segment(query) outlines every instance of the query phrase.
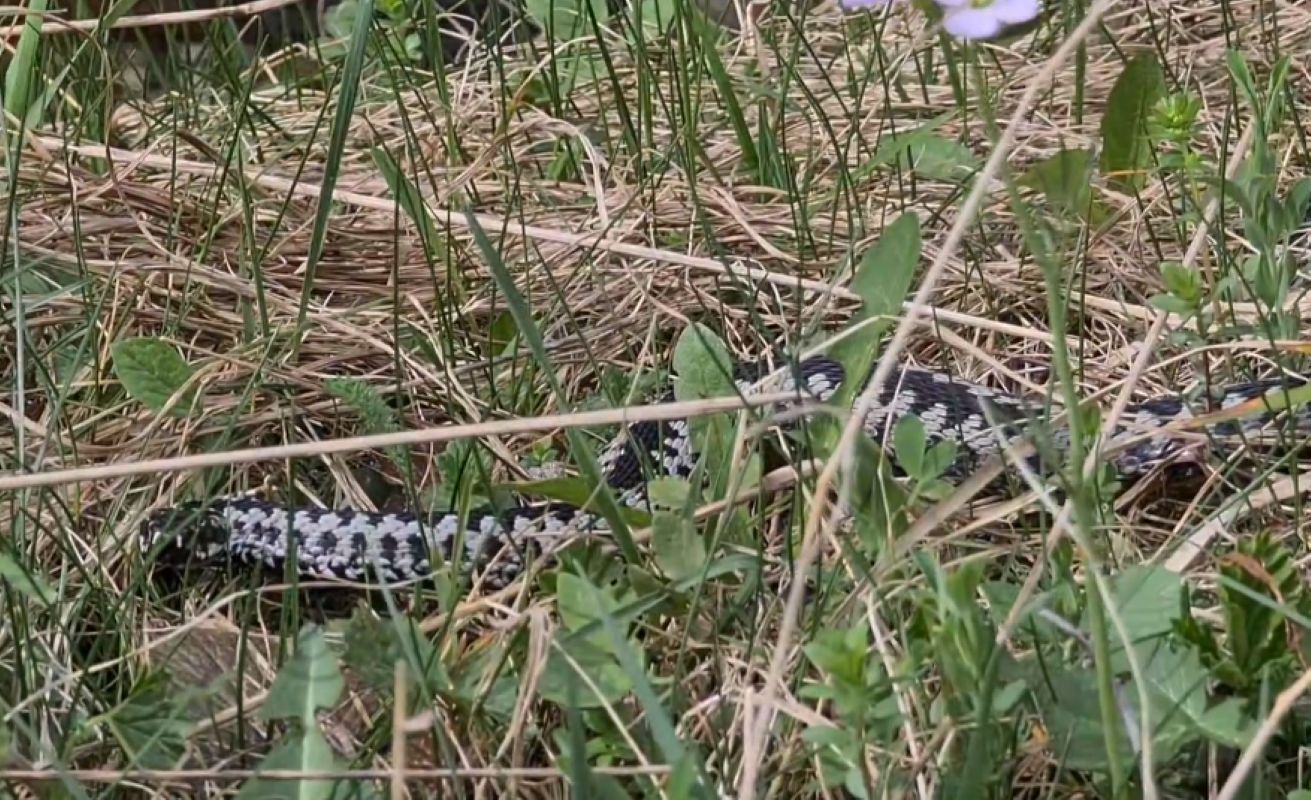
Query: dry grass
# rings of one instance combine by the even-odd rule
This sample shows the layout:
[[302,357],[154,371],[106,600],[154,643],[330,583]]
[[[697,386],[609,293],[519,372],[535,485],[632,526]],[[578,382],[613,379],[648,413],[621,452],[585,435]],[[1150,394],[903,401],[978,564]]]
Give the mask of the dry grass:
[[[616,79],[578,91],[562,114],[523,101],[522,74],[541,65],[526,50],[497,56],[516,77],[507,83],[485,53],[447,75],[448,107],[421,77],[366,73],[339,173],[325,245],[308,288],[306,265],[336,93],[261,87],[244,108],[221,92],[120,105],[111,116],[111,163],[93,161],[102,145],[51,129],[29,142],[16,180],[17,227],[9,234],[24,263],[25,408],[4,407],[0,448],[5,463],[43,471],[187,454],[226,430],[230,448],[358,434],[360,422],[323,388],[331,376],[359,377],[395,403],[407,428],[561,412],[543,379],[520,359],[489,362],[483,342],[505,305],[461,217],[464,204],[505,228],[490,231],[534,309],[560,377],[577,403],[595,393],[603,363],[620,374],[667,367],[671,340],[691,320],[712,320],[736,355],[748,359],[847,321],[851,301],[787,286],[794,277],[845,288],[844,263],[876,240],[883,225],[906,210],[922,217],[927,260],[954,219],[960,186],[889,168],[863,170],[881,140],[957,107],[946,70],[926,75],[917,59],[935,46],[916,15],[896,15],[881,40],[854,38],[836,10],[825,5],[795,31],[786,19],[724,45],[721,54],[743,99],[771,90],[788,111],[771,131],[789,155],[793,188],[756,185],[709,76],[688,71],[659,47],[643,65],[619,55]],[[1295,115],[1307,113],[1307,11],[1280,5],[1277,31],[1264,18],[1270,3],[1160,3],[1151,17],[1130,3],[1105,20],[1111,37],[1089,40],[1081,78],[1066,68],[1019,131],[1010,168],[1018,172],[1062,148],[1098,145],[1101,111],[1127,56],[1151,49],[1204,100],[1202,150],[1214,156],[1231,148],[1243,131],[1222,56],[1228,40],[1259,67],[1274,49],[1293,54]],[[931,301],[952,319],[917,331],[905,359],[1014,391],[1041,390],[1054,380],[1043,274],[1026,256],[1005,193],[994,191]],[[1162,289],[1157,265],[1185,253],[1167,194],[1152,180],[1137,198],[1094,186],[1114,215],[1064,255],[1065,279],[1083,295],[1069,335],[1083,394],[1119,391],[1154,315],[1147,299]],[[69,597],[140,593],[134,530],[147,509],[176,500],[199,475],[185,474],[87,482],[23,496],[0,514]],[[780,608],[763,602],[755,641],[706,642],[703,631],[651,631],[645,645],[658,662],[687,646],[696,665],[683,681],[703,701],[677,720],[681,735],[718,747],[711,769],[732,784],[740,767],[743,699],[763,678]],[[329,505],[367,506],[396,493],[394,466],[371,454],[332,454],[302,463],[243,466],[221,476],[216,491],[245,491],[269,479]],[[204,403],[184,419],[157,417],[117,392],[108,351],[113,341],[143,335],[167,337],[195,368]],[[1209,513],[1145,498],[1126,505],[1107,537],[1114,558],[1133,564],[1167,552]],[[463,766],[545,766],[536,728],[559,723],[525,698],[516,711],[534,722],[508,731],[448,730]],[[964,538],[945,526],[926,541],[945,560],[988,558],[1017,572],[1040,558],[1041,541],[1007,515]],[[549,600],[529,594],[466,609],[460,629],[486,646],[519,631],[550,635]],[[370,153],[387,147],[421,189],[441,229],[446,262],[431,263],[414,225],[399,211]],[[1043,37],[988,51],[987,81],[1002,120],[1056,45]],[[91,656],[53,633],[46,656],[69,674],[89,673],[161,635],[146,619],[179,620],[139,597],[121,649]],[[1138,398],[1193,386],[1199,360],[1167,344],[1137,380]],[[929,784],[938,782],[931,761],[957,734],[933,724],[919,694],[907,706]],[[806,785],[795,729],[762,757],[784,793]],[[1016,752],[1014,791],[1034,795],[1052,774],[1052,756],[1034,742]],[[641,82],[659,95],[639,154],[622,145],[626,121]],[[1258,345],[1211,351],[1212,374],[1238,377],[1266,363]],[[941,128],[985,159],[990,140],[976,112]],[[540,435],[487,442],[504,478]],[[1282,137],[1276,145],[1286,176],[1300,173],[1302,142]],[[1275,505],[1252,523],[1292,532],[1295,512]],[[689,122],[672,88],[689,79],[702,104]],[[435,481],[435,448],[414,448],[420,484]],[[51,694],[50,706],[77,706],[87,692],[78,681]],[[775,710],[814,723],[814,707],[784,694]],[[373,752],[361,724],[343,735],[342,751]],[[905,631],[882,630],[881,655],[895,664]],[[555,177],[563,144],[580,160],[577,174]],[[740,259],[773,275],[756,281],[734,266]],[[14,345],[0,353],[3,374],[15,373]],[[556,794],[560,782],[547,780],[522,792]],[[704,161],[686,168],[692,138]],[[1243,232],[1228,226],[1225,246],[1233,248]],[[191,598],[187,614],[199,614],[207,601]],[[213,613],[237,618],[236,602]],[[1211,570],[1204,553],[1190,567]]]

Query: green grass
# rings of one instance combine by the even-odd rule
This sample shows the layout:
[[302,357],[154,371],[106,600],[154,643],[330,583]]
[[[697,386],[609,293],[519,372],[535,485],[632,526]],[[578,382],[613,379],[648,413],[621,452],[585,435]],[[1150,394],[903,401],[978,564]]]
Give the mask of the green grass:
[[[1275,430],[1273,451],[1233,436],[1192,483],[1168,477],[1134,488],[1094,454],[1115,402],[1304,371],[1298,231],[1309,199],[1298,17],[1266,5],[1181,3],[1115,12],[1045,80],[1041,70],[1084,19],[1086,4],[1054,3],[1036,27],[989,48],[950,42],[909,7],[888,15],[777,7],[749,37],[712,25],[685,0],[648,0],[632,10],[561,0],[527,6],[545,31],[472,47],[461,64],[439,59],[435,6],[351,2],[328,19],[329,35],[291,56],[243,51],[233,22],[210,22],[192,62],[176,46],[154,54],[151,93],[134,97],[105,80],[129,72],[108,34],[23,36],[6,74],[3,403],[0,472],[15,474],[654,403],[675,371],[678,400],[732,393],[723,362],[825,348],[857,374],[888,348],[903,306],[937,264],[928,325],[913,326],[898,357],[1034,398],[1041,476],[1006,470],[1007,494],[942,481],[948,451],[912,420],[889,433],[895,458],[857,436],[853,470],[836,474],[852,516],[842,527],[810,524],[827,509],[806,459],[832,457],[850,400],[778,431],[762,409],[698,420],[699,479],[653,481],[650,514],[625,514],[599,486],[595,456],[615,429],[558,427],[464,441],[0,490],[0,776],[60,796],[215,793],[328,797],[332,777],[359,796],[381,796],[405,769],[413,794],[711,797],[744,791],[771,797],[1300,797],[1308,619],[1297,429]],[[287,503],[471,510],[521,490],[588,501],[618,529],[612,540],[580,542],[503,592],[490,592],[449,562],[420,590],[348,591],[239,570],[156,577],[134,534],[151,508],[264,487]],[[984,168],[1030,86],[1034,97],[997,172]],[[253,768],[310,770],[319,780],[251,780]],[[560,460],[569,477],[531,482],[526,468]],[[379,24],[352,28],[350,16],[374,8]],[[959,216],[980,185],[978,213]]]

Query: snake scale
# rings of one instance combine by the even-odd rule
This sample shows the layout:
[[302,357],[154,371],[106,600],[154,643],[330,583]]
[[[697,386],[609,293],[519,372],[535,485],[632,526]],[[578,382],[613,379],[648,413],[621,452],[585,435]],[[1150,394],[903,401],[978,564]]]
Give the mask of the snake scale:
[[[140,526],[141,546],[157,550],[165,561],[211,562],[223,560],[282,571],[294,546],[295,569],[303,578],[361,581],[373,575],[390,583],[422,579],[430,575],[435,551],[447,562],[459,554],[464,569],[481,572],[484,586],[502,586],[518,576],[528,559],[549,552],[574,534],[606,532],[605,520],[582,509],[562,503],[520,504],[500,511],[484,507],[464,514],[378,513],[351,509],[295,508],[242,496],[181,503],[152,512]],[[890,430],[901,419],[911,414],[922,421],[929,444],[948,439],[956,443],[956,457],[943,478],[954,482],[1025,438],[1026,421],[1041,417],[1043,404],[932,371],[907,368],[894,370],[862,424],[865,433],[895,455]],[[612,440],[597,460],[605,479],[622,504],[644,507],[647,475],[690,476],[697,459],[687,421],[631,423]],[[1194,410],[1183,397],[1166,396],[1127,407],[1111,440],[1124,439],[1108,459],[1123,477],[1139,476],[1157,467],[1196,458],[1197,433],[1191,439],[1163,430],[1166,425],[1194,419]],[[1207,426],[1214,438],[1251,436],[1269,430],[1281,415],[1264,397],[1307,382],[1303,379],[1286,377],[1238,384],[1219,392],[1210,405],[1199,400],[1198,409],[1256,409],[1254,413]],[[840,363],[818,356],[798,362],[781,381],[783,390],[803,401],[824,403],[833,397],[845,377]],[[765,364],[735,364],[734,379],[742,393],[756,391]],[[1287,414],[1295,430],[1311,433],[1311,413],[1304,405]],[[1069,440],[1057,429],[1050,438],[1058,450]]]

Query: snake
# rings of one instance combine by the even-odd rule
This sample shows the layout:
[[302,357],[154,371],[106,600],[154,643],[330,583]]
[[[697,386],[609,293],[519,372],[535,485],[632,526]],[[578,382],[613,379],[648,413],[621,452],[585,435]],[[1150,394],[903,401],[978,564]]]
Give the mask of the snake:
[[[484,587],[504,587],[521,575],[529,560],[548,554],[578,535],[608,535],[610,527],[603,515],[563,502],[518,500],[507,508],[479,507],[466,512],[370,511],[351,508],[293,507],[244,494],[183,502],[151,511],[140,525],[139,541],[161,563],[237,564],[298,573],[301,579],[360,582],[372,577],[393,585],[431,578],[438,558],[481,576]],[[896,459],[895,426],[910,416],[922,423],[925,445],[954,442],[954,455],[940,478],[955,485],[983,464],[1032,439],[1033,423],[1049,406],[1037,397],[1021,396],[930,369],[903,366],[890,371],[860,424],[863,432]],[[1110,433],[1107,460],[1124,479],[1140,477],[1156,469],[1199,460],[1199,437],[1170,430],[1204,422],[1211,441],[1267,434],[1281,418],[1296,431],[1311,432],[1311,412],[1306,405],[1279,403],[1280,394],[1309,382],[1304,376],[1284,376],[1235,384],[1203,398],[1222,413],[1210,424],[1181,393],[1129,404]],[[622,426],[596,459],[603,479],[622,506],[648,509],[646,486],[652,476],[690,478],[699,459],[688,418],[662,422],[641,421]],[[847,376],[843,365],[830,357],[814,355],[782,370],[781,391],[800,403],[824,404],[833,399]],[[763,360],[733,364],[733,383],[744,396],[758,392],[772,371]],[[1054,428],[1046,441],[1059,455],[1069,447],[1069,434]],[[661,401],[674,400],[674,389],[666,389]]]

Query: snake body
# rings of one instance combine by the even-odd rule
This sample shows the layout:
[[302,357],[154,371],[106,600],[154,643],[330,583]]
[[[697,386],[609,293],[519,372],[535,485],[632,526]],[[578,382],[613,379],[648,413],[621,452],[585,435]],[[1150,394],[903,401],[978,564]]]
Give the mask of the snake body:
[[[363,580],[372,575],[388,582],[421,580],[431,575],[435,554],[481,573],[484,585],[501,586],[518,576],[528,559],[549,551],[576,534],[605,533],[609,526],[600,516],[564,503],[522,504],[503,510],[481,508],[464,515],[453,513],[372,512],[350,509],[292,508],[246,496],[180,503],[151,513],[140,528],[142,546],[159,550],[163,559],[207,562],[223,559],[282,571],[293,557],[295,571],[305,578]],[[1043,404],[926,369],[894,369],[863,422],[864,433],[896,455],[890,431],[903,417],[914,416],[922,422],[929,445],[946,439],[956,443],[956,455],[943,477],[954,482],[1025,439],[1029,421],[1042,417]],[[622,504],[643,508],[647,476],[689,477],[697,459],[687,421],[632,423],[610,442],[598,459],[605,480]],[[1123,477],[1139,476],[1159,466],[1197,458],[1198,438],[1179,437],[1163,428],[1195,418],[1184,398],[1167,396],[1128,407],[1111,439],[1125,442],[1108,458]],[[1278,413],[1265,398],[1307,381],[1298,377],[1241,383],[1219,392],[1210,409],[1236,409],[1255,402],[1263,411],[1208,426],[1213,437],[1246,436],[1269,430]],[[784,392],[795,392],[799,401],[828,402],[846,377],[841,364],[819,356],[799,362],[782,383]],[[744,394],[754,391],[764,364],[735,364],[734,380]],[[1304,408],[1290,412],[1294,429],[1311,433],[1311,413]],[[1049,440],[1058,450],[1068,444],[1068,436],[1055,428]]]

